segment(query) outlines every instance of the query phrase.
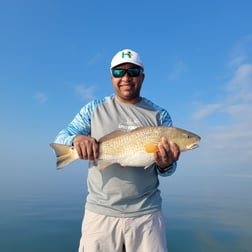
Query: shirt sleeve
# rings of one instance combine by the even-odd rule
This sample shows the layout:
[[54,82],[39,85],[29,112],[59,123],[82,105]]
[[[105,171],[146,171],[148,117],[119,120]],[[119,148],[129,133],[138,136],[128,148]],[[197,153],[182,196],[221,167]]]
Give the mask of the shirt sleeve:
[[[161,109],[160,114],[160,120],[161,126],[173,126],[172,120],[169,114],[166,109]],[[175,162],[172,164],[172,168],[171,168],[168,170],[164,172],[161,172],[158,168],[156,164],[156,169],[159,175],[164,177],[172,175],[176,170],[177,166],[177,162]]]
[[93,101],[84,106],[80,111],[68,125],[58,133],[54,141],[56,143],[58,143],[68,145],[72,145],[73,140],[75,136],[80,135],[87,135],[87,136],[91,135],[91,118],[92,112],[97,102]]

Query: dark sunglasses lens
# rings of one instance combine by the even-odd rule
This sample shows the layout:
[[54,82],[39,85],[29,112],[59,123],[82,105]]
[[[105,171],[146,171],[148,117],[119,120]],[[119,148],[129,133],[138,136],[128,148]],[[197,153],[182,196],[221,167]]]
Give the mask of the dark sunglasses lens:
[[113,76],[116,77],[121,77],[125,74],[126,70],[122,69],[113,69],[112,72]]
[[112,71],[113,77],[119,78],[125,76],[123,75],[127,72],[130,77],[138,77],[140,75],[141,71],[141,69],[139,68],[131,68],[127,69],[113,69]]
[[140,68],[131,68],[127,70],[128,73],[130,77],[136,77],[140,75]]

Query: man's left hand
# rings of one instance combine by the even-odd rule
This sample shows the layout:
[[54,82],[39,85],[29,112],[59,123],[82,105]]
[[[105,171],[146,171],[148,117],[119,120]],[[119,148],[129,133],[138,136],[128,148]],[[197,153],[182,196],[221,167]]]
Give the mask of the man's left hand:
[[159,151],[154,154],[154,157],[155,161],[159,168],[164,169],[170,166],[179,159],[180,154],[180,150],[178,146],[174,143],[172,142],[168,142],[167,138],[163,137],[162,136],[161,143],[158,144]]

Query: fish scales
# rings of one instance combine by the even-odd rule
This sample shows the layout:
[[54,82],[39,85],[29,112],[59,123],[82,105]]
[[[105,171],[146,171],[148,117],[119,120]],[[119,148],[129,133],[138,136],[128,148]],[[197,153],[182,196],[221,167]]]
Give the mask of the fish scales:
[[143,149],[145,144],[149,142],[157,143],[160,141],[160,137],[157,141],[157,136],[152,133],[150,128],[146,128],[146,130],[135,130],[124,134],[115,138],[113,138],[103,142],[101,142],[100,147],[100,153],[101,155],[105,154],[109,154],[118,155],[125,152],[129,151],[129,152]]

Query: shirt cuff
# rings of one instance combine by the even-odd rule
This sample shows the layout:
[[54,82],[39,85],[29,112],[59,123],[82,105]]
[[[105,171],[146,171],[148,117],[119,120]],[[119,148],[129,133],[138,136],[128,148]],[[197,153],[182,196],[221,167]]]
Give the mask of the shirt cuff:
[[156,166],[158,174],[162,176],[168,176],[172,175],[175,171],[177,166],[177,162],[174,162],[173,164],[163,169],[158,167],[156,164]]

